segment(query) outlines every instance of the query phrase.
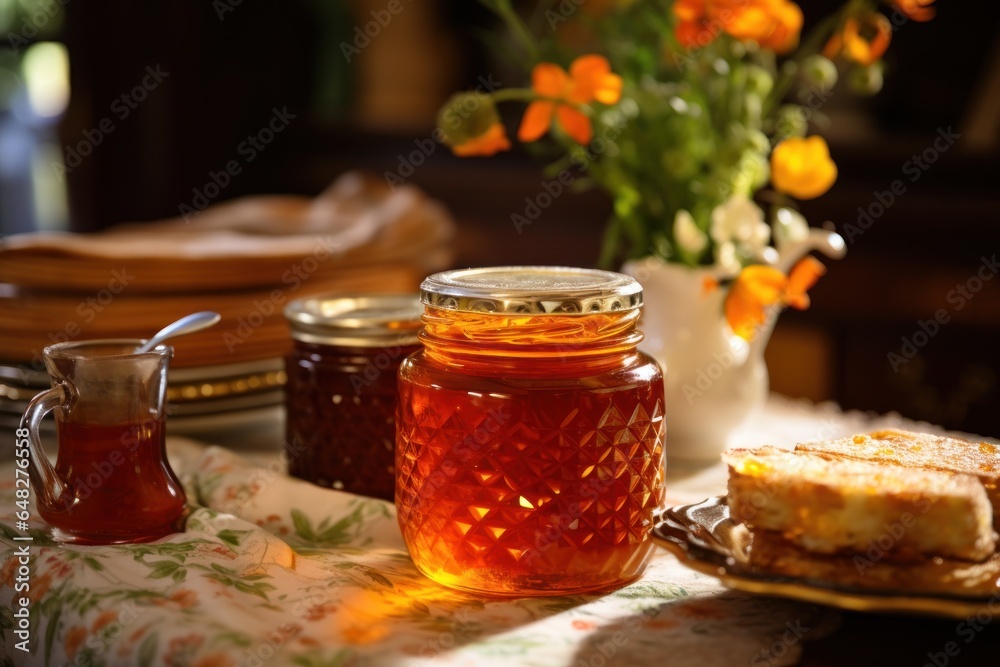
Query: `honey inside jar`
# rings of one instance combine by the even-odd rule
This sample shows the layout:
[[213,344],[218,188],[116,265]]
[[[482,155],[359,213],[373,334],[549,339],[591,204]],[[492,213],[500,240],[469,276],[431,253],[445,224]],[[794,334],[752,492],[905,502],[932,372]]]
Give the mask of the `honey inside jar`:
[[395,483],[394,458],[397,385],[396,374],[401,360],[419,348],[416,333],[422,308],[415,294],[356,294],[313,297],[292,302],[286,310],[294,345],[286,359],[287,383],[285,387],[286,421],[285,451],[290,475],[327,487],[392,501]]
[[489,270],[489,288],[500,294],[492,299],[471,288],[469,297],[436,291],[435,276],[425,281],[423,349],[401,364],[396,458],[397,476],[396,499],[400,524],[411,555],[419,569],[437,582],[456,588],[499,595],[553,595],[598,590],[624,584],[640,575],[653,553],[648,531],[663,492],[663,387],[659,366],[635,349],[642,336],[636,329],[641,293],[632,279],[602,271],[513,267]]

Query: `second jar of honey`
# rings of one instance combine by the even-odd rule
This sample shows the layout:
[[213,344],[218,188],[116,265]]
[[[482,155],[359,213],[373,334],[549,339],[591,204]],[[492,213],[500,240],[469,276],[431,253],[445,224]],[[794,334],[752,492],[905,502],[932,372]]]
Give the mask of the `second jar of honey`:
[[424,311],[421,350],[407,358],[400,367],[396,458],[398,519],[412,559],[422,572],[443,585],[470,591],[512,596],[569,594],[620,586],[642,574],[653,552],[650,534],[654,512],[663,495],[664,453],[663,382],[657,363],[635,349],[642,337],[636,327],[642,300],[641,287],[630,277],[605,271],[548,267],[503,267],[445,272],[428,277],[420,288]]

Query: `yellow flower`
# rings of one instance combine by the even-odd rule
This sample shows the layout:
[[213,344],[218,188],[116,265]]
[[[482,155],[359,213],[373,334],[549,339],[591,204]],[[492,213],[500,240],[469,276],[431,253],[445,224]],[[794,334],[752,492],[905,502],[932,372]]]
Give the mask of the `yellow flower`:
[[892,26],[888,19],[881,14],[872,12],[859,19],[855,17],[847,18],[840,33],[833,35],[824,48],[823,55],[832,59],[842,54],[848,59],[866,68],[879,60],[888,48],[892,35]]
[[517,137],[524,142],[536,141],[550,130],[553,118],[557,118],[561,127],[573,140],[582,145],[589,144],[594,135],[590,119],[575,107],[595,101],[605,104],[614,104],[621,98],[622,78],[611,72],[610,64],[603,56],[591,54],[579,57],[572,62],[568,73],[556,64],[543,62],[535,66],[532,72],[532,88],[538,96],[544,98],[531,103],[526,110]]
[[828,147],[824,139],[818,135],[806,138],[793,137],[780,142],[774,149],[771,156],[771,180],[776,190],[801,199],[811,199],[824,194],[833,184],[837,177],[837,167],[830,157]]
[[450,97],[439,113],[438,126],[444,138],[445,143],[450,146],[454,154],[462,157],[475,156],[489,156],[511,147],[492,98],[482,93],[459,93]]
[[811,257],[806,257],[795,265],[787,277],[775,267],[763,265],[752,265],[743,269],[732,285],[725,299],[724,309],[727,320],[734,333],[747,340],[751,340],[758,329],[767,322],[769,309],[788,305],[800,310],[807,308],[810,302],[807,292],[825,272],[823,264]]

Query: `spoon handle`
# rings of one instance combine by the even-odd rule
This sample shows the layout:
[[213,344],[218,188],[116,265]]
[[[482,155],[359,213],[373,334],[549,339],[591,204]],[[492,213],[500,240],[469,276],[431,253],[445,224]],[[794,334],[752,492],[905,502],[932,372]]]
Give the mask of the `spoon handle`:
[[219,322],[222,316],[213,311],[201,311],[181,318],[163,328],[145,343],[136,349],[137,354],[149,352],[166,339],[195,332],[212,326]]

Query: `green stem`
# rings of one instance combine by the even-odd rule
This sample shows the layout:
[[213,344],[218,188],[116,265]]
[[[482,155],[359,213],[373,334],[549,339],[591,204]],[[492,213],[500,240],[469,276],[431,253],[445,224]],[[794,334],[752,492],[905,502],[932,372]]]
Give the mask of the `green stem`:
[[597,264],[599,268],[607,269],[612,267],[617,255],[620,242],[621,232],[621,222],[616,215],[612,215],[606,225],[603,236],[601,245],[601,249]]
[[557,105],[570,107],[588,116],[592,116],[594,112],[592,108],[588,105],[569,101],[565,99],[548,97],[539,95],[531,89],[521,88],[508,88],[489,93],[494,102],[499,103],[514,101],[532,102],[537,101],[545,101],[553,103]]
[[779,104],[787,94],[799,69],[799,65],[807,58],[819,52],[827,41],[835,28],[839,23],[844,9],[824,18],[813,30],[796,52],[792,59],[784,63],[780,77],[766,100],[763,109],[763,117],[768,117],[775,106]]
[[532,89],[522,88],[506,88],[490,93],[490,97],[492,97],[493,101],[499,103],[511,101],[524,101],[529,102],[541,99],[536,95]]
[[540,61],[540,50],[535,40],[527,27],[514,10],[509,0],[479,0],[500,17],[507,25],[509,29],[527,53],[530,59],[535,62]]

